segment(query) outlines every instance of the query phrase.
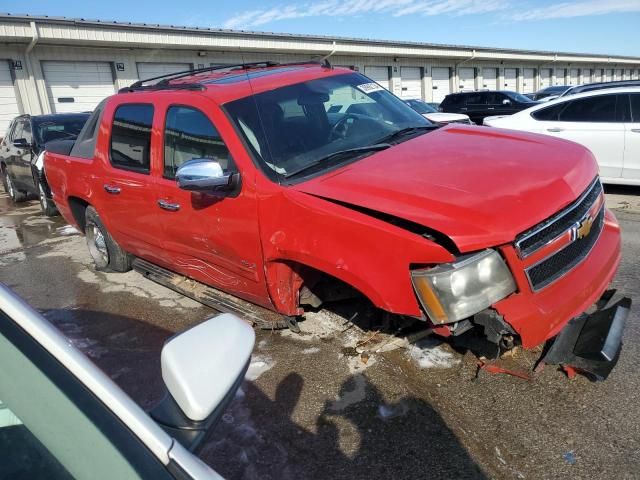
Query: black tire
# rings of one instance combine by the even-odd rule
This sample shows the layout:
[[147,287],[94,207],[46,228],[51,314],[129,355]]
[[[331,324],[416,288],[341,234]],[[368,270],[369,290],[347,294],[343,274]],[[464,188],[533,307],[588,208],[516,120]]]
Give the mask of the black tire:
[[87,244],[89,251],[94,263],[96,270],[101,271],[126,272],[131,269],[130,257],[115,241],[111,236],[102,222],[95,208],[88,206],[85,212],[85,232]]
[[42,180],[39,180],[38,183],[39,197],[39,201],[43,214],[48,217],[52,217],[59,214],[57,209],[53,201],[48,197],[47,192],[48,189]]
[[0,167],[0,175],[2,182],[2,183],[4,190],[5,193],[9,193],[7,182],[5,176],[6,174],[5,167],[6,166],[2,165]]
[[26,195],[15,187],[8,172],[5,172],[5,174],[3,177],[5,180],[7,188],[7,192],[14,203],[20,203],[26,201]]

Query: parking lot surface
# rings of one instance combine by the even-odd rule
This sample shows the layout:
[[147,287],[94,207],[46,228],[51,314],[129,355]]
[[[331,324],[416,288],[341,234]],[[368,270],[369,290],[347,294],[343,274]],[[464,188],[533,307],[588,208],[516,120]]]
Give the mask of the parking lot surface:
[[[200,455],[225,477],[242,479],[377,478],[637,478],[640,466],[640,378],[637,374],[640,334],[638,309],[634,305],[625,330],[623,350],[618,364],[607,381],[594,384],[580,375],[571,381],[558,369],[549,366],[529,380],[477,371],[477,359],[428,337],[412,345],[399,339],[380,339],[374,332],[362,330],[334,312],[310,313],[301,325],[302,333],[258,331],[253,359],[244,385]],[[38,309],[143,407],[151,407],[163,394],[159,357],[163,343],[170,335],[214,315],[214,311],[135,274],[95,273],[82,236],[60,218],[43,218],[35,201],[14,207],[5,194],[0,194],[0,279]],[[640,283],[637,258],[640,254],[640,188],[607,188],[609,206],[614,209],[623,229],[623,260],[613,287],[637,301]],[[524,372],[534,364],[538,353],[518,350],[504,361],[511,368]]]

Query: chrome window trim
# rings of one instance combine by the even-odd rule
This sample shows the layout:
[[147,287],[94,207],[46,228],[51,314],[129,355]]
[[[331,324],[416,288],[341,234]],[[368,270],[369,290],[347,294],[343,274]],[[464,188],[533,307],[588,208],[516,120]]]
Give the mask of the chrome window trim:
[[586,190],[570,205],[563,210],[551,217],[546,224],[535,229],[529,232],[524,236],[517,239],[514,245],[518,254],[519,258],[524,259],[528,257],[545,246],[555,241],[563,235],[566,234],[567,229],[557,236],[524,255],[520,247],[521,243],[542,231],[576,209],[587,196],[591,193],[594,188],[599,187],[602,194],[602,185],[598,175],[592,182]]
[[[536,288],[534,287],[529,274],[530,270],[552,257],[558,254],[576,242],[578,240],[574,240],[570,242],[562,248],[551,253],[542,259],[526,268],[525,273],[530,288],[532,292],[536,293],[542,290],[564,277],[570,272],[580,265],[589,255],[596,244],[604,228],[605,220],[603,216],[602,224],[599,231],[598,230],[596,239],[591,247],[586,252],[583,257],[576,263],[556,277],[551,277]],[[604,203],[595,215],[596,219],[601,213],[605,216],[603,211],[605,207]]]

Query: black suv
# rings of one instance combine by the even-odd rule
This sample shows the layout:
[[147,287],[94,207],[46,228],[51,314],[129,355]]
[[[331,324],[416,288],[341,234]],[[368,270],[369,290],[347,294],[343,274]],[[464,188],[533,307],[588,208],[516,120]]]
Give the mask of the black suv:
[[0,174],[5,191],[9,194],[12,200],[16,203],[35,197],[39,198],[43,213],[48,216],[54,215],[56,211],[43,171],[42,159],[38,159],[48,141],[63,139],[75,139],[89,117],[89,113],[75,113],[71,114],[57,114],[33,116],[27,115],[22,115],[15,118],[10,125],[4,138],[0,144]]
[[516,92],[510,91],[477,91],[475,92],[464,92],[447,95],[440,105],[439,110],[448,113],[460,113],[468,115],[473,123],[481,125],[485,117],[497,115],[509,115],[531,107],[538,103]]

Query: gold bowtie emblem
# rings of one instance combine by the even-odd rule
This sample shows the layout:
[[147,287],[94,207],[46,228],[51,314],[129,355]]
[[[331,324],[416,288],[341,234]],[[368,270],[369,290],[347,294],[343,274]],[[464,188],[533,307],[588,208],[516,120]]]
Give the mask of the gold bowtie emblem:
[[588,236],[591,230],[594,219],[588,215],[580,221],[576,227],[575,234],[575,239],[580,239],[584,238]]

